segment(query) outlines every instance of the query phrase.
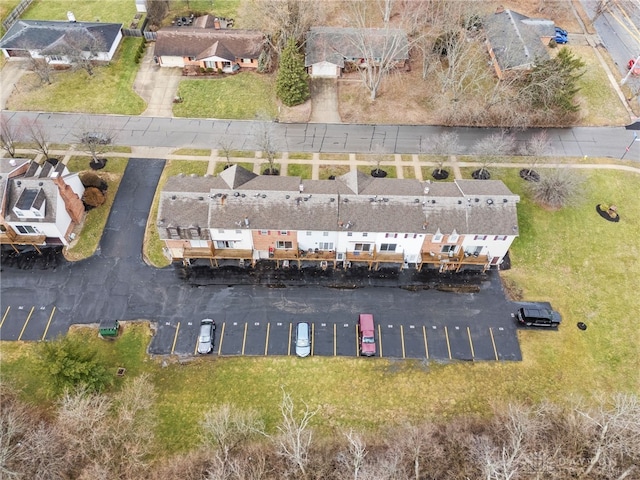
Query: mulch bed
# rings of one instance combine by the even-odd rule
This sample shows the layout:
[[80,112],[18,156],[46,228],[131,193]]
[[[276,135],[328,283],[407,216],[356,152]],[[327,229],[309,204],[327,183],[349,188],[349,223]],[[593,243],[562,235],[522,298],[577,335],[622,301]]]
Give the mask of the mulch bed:
[[387,172],[381,169],[376,169],[378,168],[371,170],[371,176],[375,177],[376,178],[383,178],[387,176]]
[[491,178],[491,176],[490,172],[486,169],[479,169],[472,172],[472,178],[478,180],[487,180]]
[[89,165],[92,170],[99,170],[105,167],[107,163],[107,159],[105,158],[98,158],[97,160],[93,160],[93,158],[89,163]]
[[600,204],[596,205],[596,210],[601,217],[608,221],[613,222],[619,222],[620,220],[620,216],[616,213],[615,217],[610,216],[608,210],[603,210],[600,208]]
[[527,169],[521,169],[519,172],[519,176],[526,181],[537,182],[539,182],[540,178],[540,177],[539,173],[533,170]]
[[434,179],[439,180],[444,180],[448,178],[450,173],[446,170],[442,169],[434,169],[431,175]]

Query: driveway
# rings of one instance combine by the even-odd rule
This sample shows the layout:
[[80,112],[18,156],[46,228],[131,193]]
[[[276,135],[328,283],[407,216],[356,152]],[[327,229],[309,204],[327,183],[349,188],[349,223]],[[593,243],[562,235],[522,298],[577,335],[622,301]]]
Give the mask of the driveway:
[[310,123],[341,123],[338,106],[338,90],[337,79],[331,78],[312,78],[310,87],[311,95],[311,101],[312,109],[310,119]]
[[26,72],[27,61],[23,60],[15,60],[11,61],[7,61],[4,66],[0,71],[0,110],[4,110],[6,108],[6,104],[23,74]]
[[180,68],[161,68],[154,60],[154,51],[153,46],[149,46],[143,58],[134,83],[134,89],[147,103],[147,108],[142,114],[142,116],[153,117],[162,117],[169,118],[173,117],[173,101],[177,93],[179,83],[182,77]]

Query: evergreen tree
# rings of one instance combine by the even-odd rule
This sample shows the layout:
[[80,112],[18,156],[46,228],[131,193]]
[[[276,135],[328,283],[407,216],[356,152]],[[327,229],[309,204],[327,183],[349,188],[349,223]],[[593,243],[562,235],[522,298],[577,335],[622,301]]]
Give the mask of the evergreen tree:
[[555,110],[559,113],[574,113],[580,110],[574,99],[580,89],[578,82],[584,71],[585,63],[564,46],[558,53],[556,57],[537,64],[525,81],[524,91],[528,94],[533,108],[539,108]]
[[305,70],[303,60],[294,39],[290,38],[281,56],[276,83],[276,93],[285,105],[290,106],[301,104],[309,98],[310,94],[308,82],[308,76]]

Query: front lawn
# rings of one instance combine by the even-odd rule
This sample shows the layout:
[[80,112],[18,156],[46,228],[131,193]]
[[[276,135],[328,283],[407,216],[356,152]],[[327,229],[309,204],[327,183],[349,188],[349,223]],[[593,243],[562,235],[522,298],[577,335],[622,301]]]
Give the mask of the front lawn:
[[136,13],[135,1],[131,0],[86,0],[70,2],[65,2],[57,0],[35,0],[20,18],[34,20],[48,20],[67,21],[67,12],[71,10],[78,22],[90,22],[123,23],[126,28]]
[[8,109],[13,110],[49,111],[54,112],[76,112],[133,115],[139,115],[145,108],[145,102],[132,90],[138,66],[133,60],[141,40],[137,38],[129,37],[123,39],[118,51],[109,65],[94,68],[94,75],[90,76],[83,70],[56,72],[50,85],[43,85],[35,74],[27,74],[20,79],[16,90],[8,100]]
[[[76,242],[64,250],[65,258],[72,261],[77,261],[90,257],[95,253],[101,238],[123,175],[129,159],[121,158],[107,157],[107,163],[105,168],[96,172],[108,185],[106,200],[104,204],[87,212]],[[71,158],[67,165],[71,172],[78,172],[89,170],[88,165],[91,158],[78,156]]]
[[239,74],[210,79],[184,80],[179,84],[178,94],[184,101],[173,106],[173,114],[178,117],[202,118],[239,119],[275,118],[277,113],[274,80],[272,76],[251,72],[244,72]]

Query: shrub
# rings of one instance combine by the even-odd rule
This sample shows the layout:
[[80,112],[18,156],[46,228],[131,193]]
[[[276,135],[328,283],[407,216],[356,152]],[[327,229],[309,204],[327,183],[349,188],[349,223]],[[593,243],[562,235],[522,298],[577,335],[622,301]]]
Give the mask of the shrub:
[[82,183],[85,188],[94,187],[98,189],[102,192],[105,192],[107,189],[107,183],[101,179],[99,175],[91,171],[85,171],[80,174],[80,179]]
[[583,177],[577,171],[566,168],[556,168],[540,174],[540,181],[529,183],[529,189],[535,202],[545,207],[553,209],[558,209],[576,203],[579,199],[579,195],[583,181]]
[[85,189],[85,191],[82,200],[85,205],[89,207],[94,208],[98,207],[104,203],[106,199],[104,193],[99,189],[95,187],[89,187]]

